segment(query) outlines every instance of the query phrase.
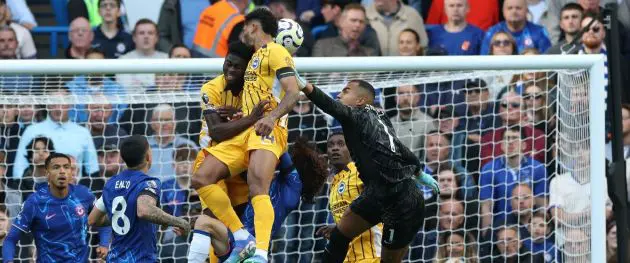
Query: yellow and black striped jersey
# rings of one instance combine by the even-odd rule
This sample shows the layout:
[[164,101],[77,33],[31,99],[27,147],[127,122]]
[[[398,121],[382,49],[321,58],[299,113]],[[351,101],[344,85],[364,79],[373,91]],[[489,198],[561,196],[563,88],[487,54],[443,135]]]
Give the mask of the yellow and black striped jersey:
[[[364,188],[364,185],[360,178],[354,162],[350,162],[345,169],[336,174],[333,179],[330,189],[329,202],[329,207],[334,219],[335,223],[339,222],[345,212],[349,207],[353,200],[359,197]],[[364,262],[369,259],[376,259],[380,258],[381,248],[382,224],[378,224],[355,238],[351,243],[346,257],[344,262]]]
[[[201,89],[201,106],[202,110],[206,110],[207,107],[214,107],[231,106],[237,108],[241,108],[241,96],[232,94],[231,90],[226,89],[227,84],[223,74],[204,84]],[[210,147],[217,143],[212,142],[211,138],[208,134],[208,129],[205,118],[202,115],[202,127],[200,132],[199,143],[202,148]],[[204,103],[205,100],[209,104]]]
[[245,80],[242,98],[243,103],[242,108],[244,115],[249,115],[257,103],[262,100],[269,100],[270,110],[275,109],[280,101],[284,96],[284,91],[280,85],[276,85],[276,81],[286,76],[294,76],[294,65],[293,58],[284,47],[274,42],[270,42],[258,49],[254,54],[247,67],[245,74]]

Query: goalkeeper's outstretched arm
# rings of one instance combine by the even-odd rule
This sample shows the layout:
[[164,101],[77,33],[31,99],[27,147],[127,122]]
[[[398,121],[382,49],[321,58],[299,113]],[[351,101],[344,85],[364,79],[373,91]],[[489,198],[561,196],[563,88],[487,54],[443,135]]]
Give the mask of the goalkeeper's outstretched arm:
[[340,122],[344,123],[352,120],[351,115],[351,108],[333,99],[329,96],[313,85],[304,81],[299,84],[304,87],[302,90],[306,95],[316,106],[332,116]]

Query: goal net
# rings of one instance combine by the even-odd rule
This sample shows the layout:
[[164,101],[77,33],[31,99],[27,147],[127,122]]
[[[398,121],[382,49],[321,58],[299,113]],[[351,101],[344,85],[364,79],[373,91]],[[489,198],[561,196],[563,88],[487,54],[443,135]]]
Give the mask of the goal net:
[[[422,186],[426,206],[424,225],[413,241],[405,260],[410,262],[478,262],[511,258],[541,260],[535,262],[601,262],[605,254],[605,225],[610,213],[606,195],[604,171],[604,92],[599,88],[605,86],[603,64],[597,56],[543,57],[528,56],[506,59],[485,57],[356,59],[352,58],[296,59],[301,75],[334,97],[351,79],[363,79],[377,88],[376,104],[389,116],[399,139],[419,157],[425,172],[434,176],[440,183],[440,196]],[[169,213],[193,220],[200,214],[199,198],[190,187],[191,166],[200,148],[199,134],[201,127],[200,86],[220,74],[222,59],[190,60],[121,61],[17,61],[0,70],[0,115],[1,124],[0,153],[4,175],[2,196],[8,218],[15,220],[21,205],[40,183],[46,183],[43,161],[52,150],[74,156],[73,172],[76,183],[87,186],[98,198],[107,179],[125,168],[117,149],[120,140],[131,134],[147,135],[151,145],[154,161],[148,174],[162,180],[161,206]],[[318,228],[334,223],[329,207],[329,195],[332,190],[343,195],[344,187],[331,187],[337,166],[331,164],[331,176],[314,203],[300,203],[274,235],[270,249],[272,262],[321,262],[326,239],[316,234]],[[302,135],[315,143],[322,154],[326,154],[328,137],[340,128],[338,123],[303,97],[288,116],[289,144]],[[177,237],[171,229],[160,229],[158,244],[160,262],[185,262],[190,240],[186,237]],[[348,257],[352,259],[377,257],[381,250],[379,229],[374,229],[375,243],[357,241],[350,246]],[[21,239],[16,259],[26,261],[36,256],[32,235]],[[99,236],[90,230],[91,259],[95,259]]]

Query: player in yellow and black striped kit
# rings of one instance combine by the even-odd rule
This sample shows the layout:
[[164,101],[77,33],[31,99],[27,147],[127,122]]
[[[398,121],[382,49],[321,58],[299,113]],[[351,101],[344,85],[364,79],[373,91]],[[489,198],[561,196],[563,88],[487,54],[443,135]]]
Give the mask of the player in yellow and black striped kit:
[[[331,167],[337,172],[330,187],[329,202],[329,208],[334,219],[335,223],[339,222],[352,201],[358,197],[364,189],[364,185],[358,174],[357,168],[351,159],[349,151],[346,145],[343,133],[334,133],[329,137],[327,145],[327,153]],[[382,229],[382,224],[377,224],[353,239],[350,245],[344,262],[369,263],[376,263],[380,262]],[[317,231],[318,233],[327,236],[335,226],[327,226]]]

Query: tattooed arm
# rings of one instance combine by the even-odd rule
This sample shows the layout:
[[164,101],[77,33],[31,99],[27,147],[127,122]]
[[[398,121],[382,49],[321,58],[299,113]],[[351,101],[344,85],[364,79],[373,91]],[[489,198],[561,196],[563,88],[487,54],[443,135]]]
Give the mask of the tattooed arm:
[[141,219],[160,225],[173,226],[182,229],[184,233],[188,233],[191,229],[190,225],[187,221],[182,218],[175,217],[165,212],[158,207],[156,198],[150,195],[145,194],[141,194],[137,200],[137,216]]

